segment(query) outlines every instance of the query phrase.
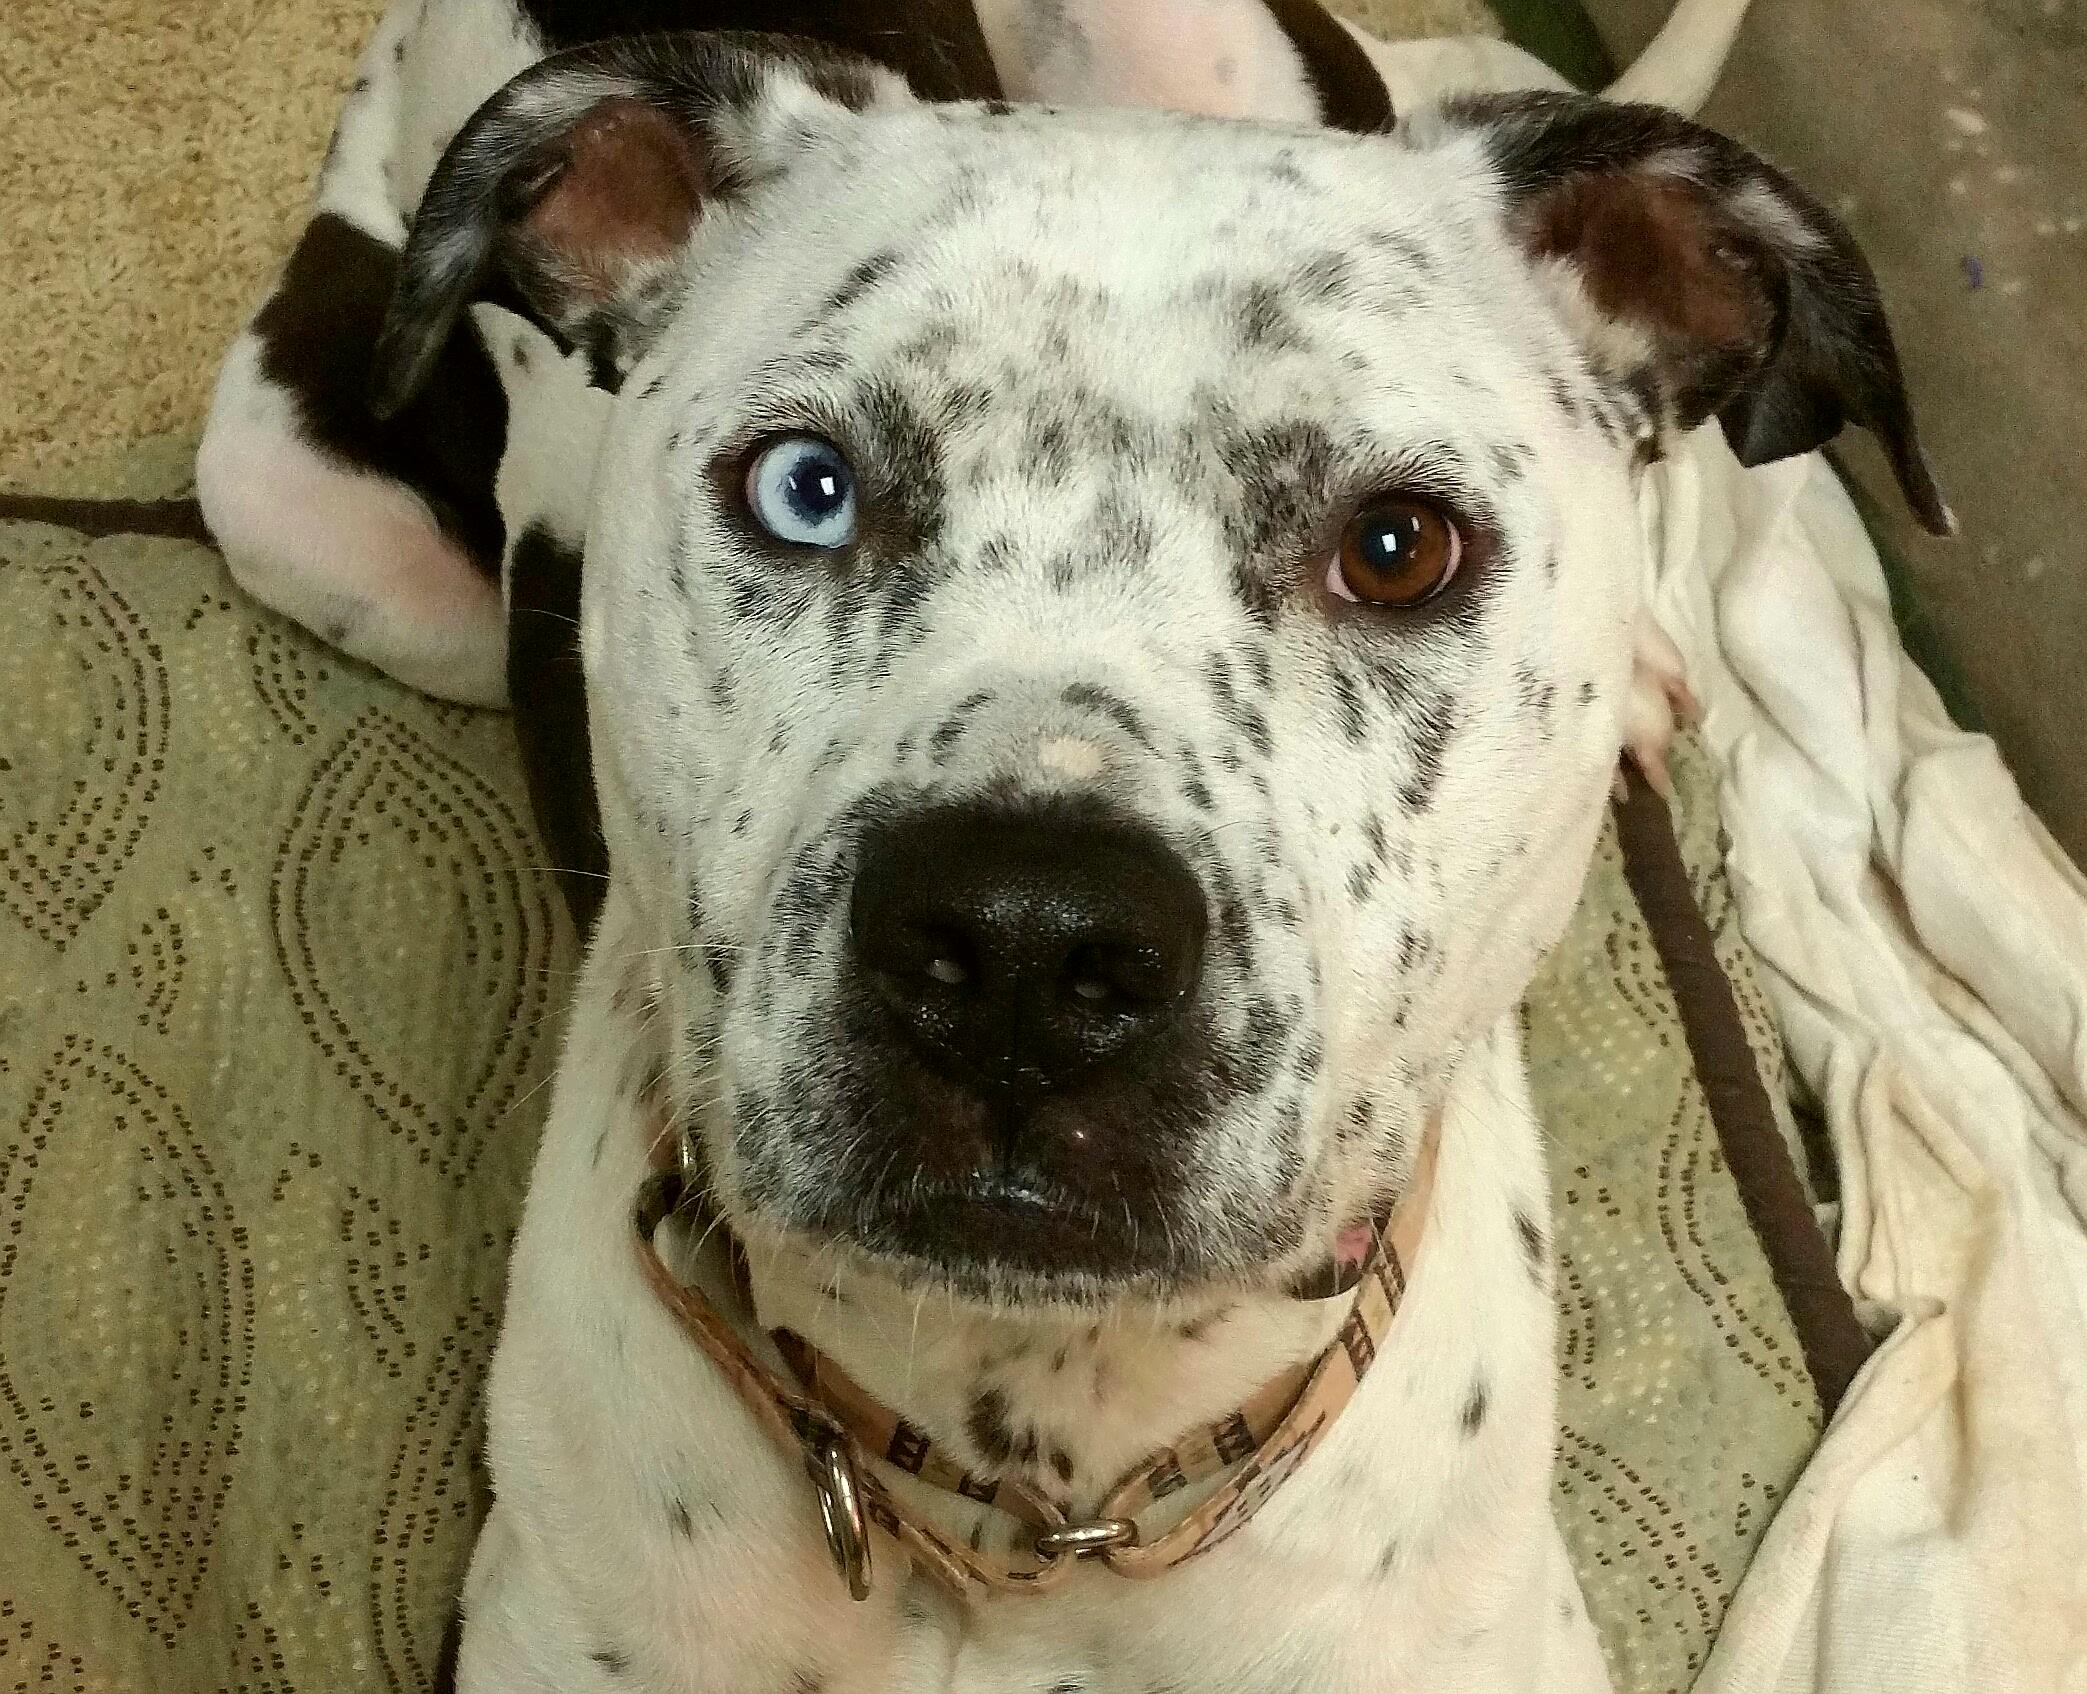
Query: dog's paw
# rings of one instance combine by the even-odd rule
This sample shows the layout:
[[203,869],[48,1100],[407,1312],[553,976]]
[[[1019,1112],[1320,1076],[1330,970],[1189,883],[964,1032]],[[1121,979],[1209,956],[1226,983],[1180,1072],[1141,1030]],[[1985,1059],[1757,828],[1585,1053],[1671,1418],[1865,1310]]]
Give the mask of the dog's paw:
[[[1694,720],[1700,709],[1686,682],[1682,654],[1648,614],[1640,614],[1635,630],[1633,671],[1626,698],[1623,722],[1625,751],[1653,789],[1669,801],[1674,794],[1666,760],[1680,723]],[[1623,795],[1623,783],[1620,771],[1615,785],[1619,799]]]

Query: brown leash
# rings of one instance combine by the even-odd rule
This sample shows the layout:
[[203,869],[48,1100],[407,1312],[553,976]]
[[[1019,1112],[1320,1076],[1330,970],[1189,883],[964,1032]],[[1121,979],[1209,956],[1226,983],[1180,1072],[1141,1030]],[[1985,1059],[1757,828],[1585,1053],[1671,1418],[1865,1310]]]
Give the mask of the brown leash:
[[[1072,1521],[1050,1501],[1019,1483],[976,1478],[912,1425],[874,1399],[806,1341],[787,1330],[771,1335],[798,1381],[786,1381],[753,1356],[733,1327],[702,1295],[674,1278],[653,1244],[656,1231],[669,1215],[701,1204],[681,1169],[657,1170],[640,1191],[634,1213],[635,1245],[642,1271],[663,1304],[787,1453],[801,1456],[815,1490],[830,1550],[854,1598],[865,1599],[872,1585],[869,1525],[873,1523],[956,1594],[1049,1592],[1090,1557],[1124,1578],[1155,1577],[1211,1550],[1249,1522],[1321,1441],[1369,1371],[1403,1299],[1429,1208],[1439,1134],[1431,1124],[1410,1185],[1385,1228],[1376,1230],[1353,1287],[1353,1303],[1333,1342],[1316,1358],[1283,1373],[1240,1406],[1138,1463],[1113,1490],[1094,1519]],[[871,1461],[880,1461],[948,1492],[1004,1510],[1034,1530],[1028,1556],[984,1550],[947,1536],[899,1504]],[[1180,1522],[1146,1539],[1138,1516],[1191,1484],[1229,1471],[1229,1479]]]

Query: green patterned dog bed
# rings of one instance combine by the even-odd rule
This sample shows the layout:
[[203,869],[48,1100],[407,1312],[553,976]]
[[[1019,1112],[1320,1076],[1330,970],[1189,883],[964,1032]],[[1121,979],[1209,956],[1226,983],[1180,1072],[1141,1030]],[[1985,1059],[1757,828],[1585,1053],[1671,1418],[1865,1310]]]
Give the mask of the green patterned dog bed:
[[[158,536],[0,523],[0,1499],[0,1686],[153,1694],[426,1689],[472,1533],[479,1378],[497,1330],[506,1257],[558,1044],[576,945],[533,836],[507,721],[409,695],[244,601],[192,530],[192,507],[158,505],[46,513]],[[1861,1347],[1777,1135],[1778,1049],[1721,878],[1710,772],[1683,747],[1678,838],[1656,799],[1636,794],[1603,844],[1579,915],[1528,1002],[1529,1051],[1560,1194],[1563,1426],[1556,1501],[1621,1691],[1687,1687],[1771,1511],[1806,1458]]]

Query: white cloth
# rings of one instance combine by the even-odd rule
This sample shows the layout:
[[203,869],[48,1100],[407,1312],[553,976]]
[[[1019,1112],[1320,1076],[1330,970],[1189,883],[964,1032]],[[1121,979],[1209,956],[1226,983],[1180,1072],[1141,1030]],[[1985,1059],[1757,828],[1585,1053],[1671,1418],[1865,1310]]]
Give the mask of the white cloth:
[[1821,459],[1743,472],[1710,429],[1655,471],[1648,509],[1654,611],[1682,651],[1719,767],[1742,927],[1764,964],[1796,1068],[1823,1104],[1845,1185],[1838,1267],[1867,1315],[1899,1321],[1859,1378],[1759,1550],[1698,1686],[1702,1694],[2087,1694],[2087,883],[2032,818],[1989,739],[1959,732],[1897,638],[1877,557],[1846,495]]

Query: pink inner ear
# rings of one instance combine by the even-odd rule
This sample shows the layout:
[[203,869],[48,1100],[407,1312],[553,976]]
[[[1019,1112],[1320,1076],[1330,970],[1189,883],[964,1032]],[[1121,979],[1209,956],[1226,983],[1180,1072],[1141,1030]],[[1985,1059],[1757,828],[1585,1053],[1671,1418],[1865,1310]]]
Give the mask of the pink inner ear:
[[547,191],[523,220],[523,228],[561,260],[567,285],[594,300],[608,299],[621,288],[632,265],[663,258],[678,249],[693,225],[708,184],[703,160],[691,134],[671,117],[635,97],[619,96],[598,103],[555,147],[563,162]]
[[1577,177],[1542,198],[1531,208],[1528,232],[1531,249],[1543,256],[1562,256],[1577,262],[1590,297],[1603,311],[1659,331],[1684,346],[1703,352],[1747,347],[1761,340],[1772,328],[1772,312],[1758,280],[1733,249],[1741,235],[1723,220],[1705,192],[1691,184],[1652,172],[1621,171]]

